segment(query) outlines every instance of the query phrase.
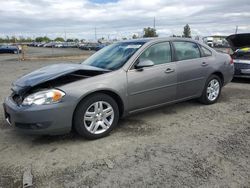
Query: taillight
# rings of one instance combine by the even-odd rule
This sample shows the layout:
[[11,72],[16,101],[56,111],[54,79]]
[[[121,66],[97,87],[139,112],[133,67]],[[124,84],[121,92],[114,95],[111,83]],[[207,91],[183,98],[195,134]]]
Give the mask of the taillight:
[[230,64],[234,64],[233,59],[231,57]]

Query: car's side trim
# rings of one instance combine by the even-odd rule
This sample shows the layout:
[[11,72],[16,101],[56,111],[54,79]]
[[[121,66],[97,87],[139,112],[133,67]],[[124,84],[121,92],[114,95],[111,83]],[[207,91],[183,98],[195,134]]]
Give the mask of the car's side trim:
[[155,90],[157,90],[169,87],[177,85],[176,82],[175,84],[171,84],[158,87],[153,88],[140,91],[132,93],[129,95],[131,96],[143,93],[149,92]]
[[138,113],[139,112],[148,110],[160,107],[171,104],[174,104],[179,102],[188,100],[198,98],[196,97],[200,97],[196,95],[192,96],[191,96],[177,100],[172,101],[168,102],[162,103],[159,104],[146,107],[133,110],[129,111],[128,114]]
[[181,84],[190,82],[195,81],[202,80],[206,78],[204,77],[200,77],[198,78],[192,79],[180,82],[177,83],[177,85],[180,85]]

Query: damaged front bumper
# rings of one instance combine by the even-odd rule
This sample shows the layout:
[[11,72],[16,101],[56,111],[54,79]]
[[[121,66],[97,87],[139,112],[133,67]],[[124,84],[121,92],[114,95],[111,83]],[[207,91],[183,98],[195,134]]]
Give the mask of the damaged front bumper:
[[67,133],[71,131],[73,114],[74,110],[74,106],[69,103],[61,103],[46,105],[36,105],[26,106],[18,105],[13,101],[11,97],[5,99],[3,106],[5,117],[7,122],[13,126],[17,130],[21,132],[29,134],[50,135],[54,135],[63,134]]

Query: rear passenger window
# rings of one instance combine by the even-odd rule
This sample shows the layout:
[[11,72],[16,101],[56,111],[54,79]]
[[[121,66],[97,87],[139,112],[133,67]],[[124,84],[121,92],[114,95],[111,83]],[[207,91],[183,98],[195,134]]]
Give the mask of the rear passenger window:
[[202,52],[202,56],[205,57],[212,56],[212,52],[208,49],[202,46],[200,46]]
[[200,56],[200,52],[198,47],[197,44],[196,44],[192,42],[176,41],[177,42],[173,42],[175,49],[176,56],[178,61],[183,60],[199,58]]
[[155,65],[167,63],[171,62],[171,52],[170,43],[168,42],[163,42],[161,43],[160,43],[153,45],[144,51],[139,58],[140,61],[144,60],[146,60],[144,59],[153,61]]

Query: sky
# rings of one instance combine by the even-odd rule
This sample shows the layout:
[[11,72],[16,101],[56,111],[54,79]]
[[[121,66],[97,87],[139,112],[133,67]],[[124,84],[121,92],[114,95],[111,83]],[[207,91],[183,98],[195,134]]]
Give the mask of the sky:
[[160,0],[7,0],[0,0],[0,37],[9,36],[21,36],[28,37],[47,36],[51,38],[59,37],[68,38],[91,39],[99,38],[103,37],[112,39],[125,37],[130,38],[133,34],[142,35],[143,28],[148,27],[153,27],[155,18],[155,27],[160,37],[174,35],[182,35],[184,24],[189,24],[191,28],[192,36],[225,35],[233,34],[237,24],[239,33],[250,33],[250,0]]

